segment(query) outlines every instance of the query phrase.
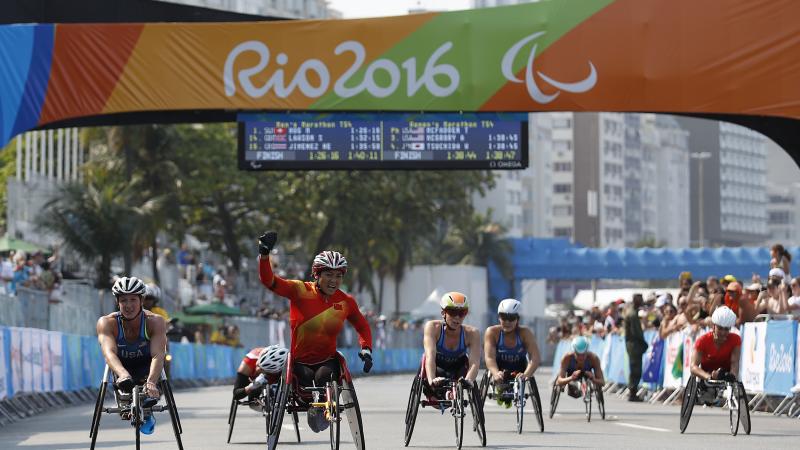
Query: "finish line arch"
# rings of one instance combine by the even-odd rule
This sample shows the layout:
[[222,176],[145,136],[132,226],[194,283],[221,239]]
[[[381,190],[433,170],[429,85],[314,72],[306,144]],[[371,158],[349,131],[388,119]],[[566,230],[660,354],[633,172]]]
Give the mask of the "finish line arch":
[[514,6],[376,19],[255,23],[40,24],[0,26],[0,139],[4,144],[15,135],[31,129],[70,125],[91,125],[145,122],[232,120],[239,111],[500,111],[651,112],[689,115],[736,122],[766,134],[800,161],[800,59],[800,3],[792,0],[726,0],[722,2],[697,2],[693,0],[550,0]]

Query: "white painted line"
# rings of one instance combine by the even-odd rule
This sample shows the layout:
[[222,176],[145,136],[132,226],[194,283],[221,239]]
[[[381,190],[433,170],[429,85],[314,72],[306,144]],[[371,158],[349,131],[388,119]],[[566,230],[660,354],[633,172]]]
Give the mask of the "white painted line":
[[633,428],[646,430],[653,431],[666,432],[670,432],[670,430],[662,428],[646,426],[642,425],[628,423],[618,422],[612,422],[616,425]]
[[[293,431],[294,429],[294,425],[284,424],[282,426],[283,429],[291,430]],[[306,429],[303,427],[298,427],[300,431],[304,431]]]

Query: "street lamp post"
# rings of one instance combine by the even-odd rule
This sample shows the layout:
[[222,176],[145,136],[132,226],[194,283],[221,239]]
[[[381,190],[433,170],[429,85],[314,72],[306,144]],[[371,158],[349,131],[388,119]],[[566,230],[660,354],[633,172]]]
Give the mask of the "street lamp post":
[[704,184],[702,179],[703,169],[703,161],[711,157],[713,155],[709,152],[694,152],[689,155],[691,159],[696,159],[698,163],[698,186],[699,190],[698,209],[698,239],[700,248],[705,246],[704,238]]

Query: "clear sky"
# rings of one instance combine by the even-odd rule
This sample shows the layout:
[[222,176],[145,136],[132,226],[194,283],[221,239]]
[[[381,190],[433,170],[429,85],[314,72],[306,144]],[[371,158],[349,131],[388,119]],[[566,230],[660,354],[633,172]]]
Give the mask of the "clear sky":
[[329,0],[330,7],[343,13],[343,18],[358,18],[388,16],[399,15],[406,15],[409,9],[418,8],[422,8],[434,11],[469,9],[471,4],[470,0]]

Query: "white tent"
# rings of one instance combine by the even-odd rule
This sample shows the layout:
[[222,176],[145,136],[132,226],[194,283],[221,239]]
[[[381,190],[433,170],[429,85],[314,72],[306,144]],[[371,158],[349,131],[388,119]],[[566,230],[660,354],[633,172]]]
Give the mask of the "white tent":
[[579,290],[575,296],[572,303],[576,307],[584,310],[588,310],[597,305],[601,309],[605,308],[611,303],[618,299],[622,299],[627,303],[631,303],[634,293],[641,293],[645,299],[652,292],[656,292],[659,296],[663,293],[671,293],[675,302],[680,289],[671,289],[627,288],[625,289],[597,289],[596,302],[593,302],[593,293],[591,289]]
[[441,308],[439,302],[442,296],[446,291],[438,285],[427,297],[422,303],[412,310],[410,312],[410,316],[414,319],[432,319],[441,317]]

